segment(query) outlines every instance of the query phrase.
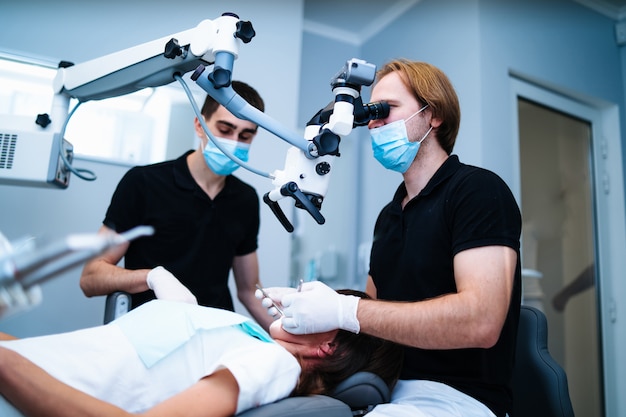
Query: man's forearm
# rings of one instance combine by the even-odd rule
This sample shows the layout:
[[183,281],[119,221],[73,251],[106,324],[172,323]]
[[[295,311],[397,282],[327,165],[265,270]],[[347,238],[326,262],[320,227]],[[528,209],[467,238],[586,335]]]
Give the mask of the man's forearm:
[[430,300],[418,302],[401,302],[360,300],[357,317],[359,321],[361,332],[409,346],[418,347],[424,349],[449,349],[473,347],[483,347],[484,342],[481,332],[477,327],[483,320],[468,313],[471,308],[469,302],[464,309],[459,306],[464,304],[459,300],[457,295],[452,294]]
[[101,259],[95,259],[86,264],[80,278],[80,286],[84,294],[89,297],[93,296],[106,295],[116,291],[124,291],[130,293],[137,293],[145,291],[149,289],[146,281],[147,275],[150,269],[128,270],[109,263]]

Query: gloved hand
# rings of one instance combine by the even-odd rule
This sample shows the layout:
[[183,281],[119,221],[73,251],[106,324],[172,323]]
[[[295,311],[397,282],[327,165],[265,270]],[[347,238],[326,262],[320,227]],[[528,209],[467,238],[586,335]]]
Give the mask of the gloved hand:
[[25,290],[20,283],[16,282],[11,284],[0,287],[0,319],[2,319],[20,312],[29,310],[40,304],[42,300],[42,293],[39,285],[35,285]]
[[283,313],[282,324],[284,330],[293,334],[304,334],[319,333],[338,329],[342,329],[358,334],[361,328],[357,318],[357,309],[360,298],[355,296],[338,294],[336,291],[319,281],[304,283],[300,292],[293,292],[282,296]]
[[289,287],[269,287],[264,289],[265,295],[259,288],[255,292],[255,297],[260,300],[262,304],[267,310],[268,314],[272,317],[274,317],[280,314],[278,310],[274,305],[274,303],[278,305],[282,309],[282,297],[287,294],[291,293],[296,292],[296,289]]
[[174,275],[161,266],[157,266],[148,273],[146,282],[149,288],[154,291],[157,298],[163,300],[184,302],[197,305],[197,299]]

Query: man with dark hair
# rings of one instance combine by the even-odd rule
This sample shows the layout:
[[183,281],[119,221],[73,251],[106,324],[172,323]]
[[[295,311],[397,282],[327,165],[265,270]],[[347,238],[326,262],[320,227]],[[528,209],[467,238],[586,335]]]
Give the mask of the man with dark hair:
[[[86,263],[80,279],[80,286],[86,296],[106,295],[115,291],[124,291],[132,294],[132,308],[154,298],[183,301],[230,310],[235,309],[227,283],[231,267],[236,283],[238,298],[256,320],[267,330],[271,321],[254,295],[255,286],[259,281],[258,261],[256,252],[259,226],[259,201],[255,189],[231,174],[239,166],[224,154],[205,134],[200,121],[195,118],[195,130],[201,142],[195,151],[189,151],[177,159],[130,169],[117,186],[99,233],[122,233],[138,225],[154,226],[154,236],[141,238],[119,247]],[[249,147],[259,128],[255,123],[237,118],[211,97],[207,96],[201,112],[208,128],[222,146],[243,161],[247,161]],[[256,90],[243,82],[233,81],[233,89],[243,98],[259,110],[264,111],[264,102]],[[124,257],[124,267],[116,266]]]

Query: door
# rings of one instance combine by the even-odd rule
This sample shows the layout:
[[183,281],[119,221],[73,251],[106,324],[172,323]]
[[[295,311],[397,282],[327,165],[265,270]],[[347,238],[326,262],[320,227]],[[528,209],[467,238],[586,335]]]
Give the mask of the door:
[[626,220],[626,208],[624,202],[624,178],[620,115],[622,111],[618,105],[556,87],[543,85],[518,74],[511,74],[512,139],[516,145],[511,160],[520,175],[512,180],[512,188],[520,202],[523,215],[522,257],[525,303],[538,303],[546,312],[549,322],[549,348],[567,372],[571,399],[577,416],[626,416],[626,400],[622,388],[626,382],[626,311],[622,306],[626,299]]
[[572,401],[577,416],[603,416],[601,375],[602,371],[597,306],[598,293],[595,286],[596,266],[596,235],[594,223],[592,133],[590,122],[520,97],[518,101],[519,141],[521,177],[523,296],[523,303],[537,307],[545,313],[548,320],[548,342],[551,355],[566,369]]

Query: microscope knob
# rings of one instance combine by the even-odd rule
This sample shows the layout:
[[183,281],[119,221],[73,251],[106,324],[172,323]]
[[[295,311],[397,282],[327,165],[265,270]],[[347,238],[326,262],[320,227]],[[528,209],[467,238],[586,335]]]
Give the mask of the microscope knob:
[[164,53],[164,57],[169,59],[173,59],[177,56],[181,56],[182,54],[182,49],[178,42],[178,40],[174,38],[172,38],[166,43]]
[[238,21],[236,26],[237,30],[235,33],[235,37],[239,38],[245,43],[249,43],[256,34],[251,22],[249,21],[242,21]]
[[316,163],[315,169],[316,173],[321,176],[325,175],[329,173],[331,169],[331,167],[329,163],[325,161],[322,162],[317,164]]
[[51,122],[50,116],[46,113],[42,114],[37,115],[35,123],[40,126],[44,128],[46,128]]
[[319,156],[330,155],[340,156],[339,149],[340,137],[329,129],[324,127],[319,134],[312,139],[312,143],[313,142],[317,148],[318,154]]

